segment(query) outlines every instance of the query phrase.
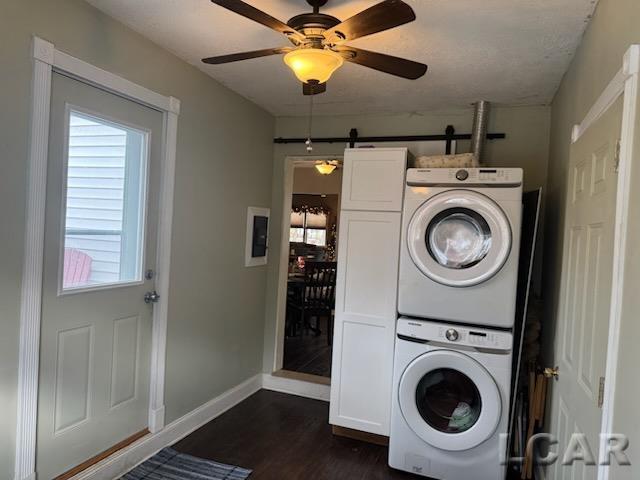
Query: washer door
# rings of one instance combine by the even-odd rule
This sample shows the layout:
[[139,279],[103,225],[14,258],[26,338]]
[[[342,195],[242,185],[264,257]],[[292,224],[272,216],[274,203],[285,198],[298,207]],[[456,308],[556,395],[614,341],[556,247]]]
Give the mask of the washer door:
[[408,249],[413,262],[421,272],[436,282],[449,286],[460,287],[472,286],[484,282],[496,274],[506,262],[511,249],[512,238],[510,224],[502,209],[490,198],[480,193],[467,190],[450,190],[435,196],[423,203],[415,212],[409,224],[407,235]]
[[499,423],[502,410],[501,395],[495,382],[486,369],[473,359],[459,352],[447,350],[436,350],[418,357],[405,370],[401,378],[398,393],[401,412],[410,428],[423,440],[433,446],[444,450],[459,451],[470,449],[487,440],[495,431]]

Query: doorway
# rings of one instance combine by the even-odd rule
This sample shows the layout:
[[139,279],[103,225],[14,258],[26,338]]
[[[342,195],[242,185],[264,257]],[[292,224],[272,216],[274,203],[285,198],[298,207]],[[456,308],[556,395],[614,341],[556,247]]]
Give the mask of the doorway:
[[283,219],[283,242],[281,251],[286,253],[286,268],[279,278],[282,306],[280,320],[282,326],[278,341],[283,347],[279,374],[321,383],[328,383],[331,367],[336,273],[337,269],[336,256],[339,240],[338,230],[342,181],[342,167],[340,159],[310,159],[297,159],[292,163],[285,187],[285,199]]

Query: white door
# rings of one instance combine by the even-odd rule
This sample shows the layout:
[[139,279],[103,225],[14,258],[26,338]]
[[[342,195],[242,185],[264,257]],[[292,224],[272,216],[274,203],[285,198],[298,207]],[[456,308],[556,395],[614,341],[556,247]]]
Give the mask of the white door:
[[[621,133],[623,99],[619,99],[571,148],[568,176],[564,230],[563,276],[557,318],[554,352],[559,369],[558,383],[553,382],[551,432],[558,437],[561,457],[573,433],[585,434],[597,461],[602,411],[599,402],[601,378],[605,375],[613,260],[615,205],[617,185],[617,175],[615,169],[616,146]],[[551,469],[552,479],[596,479],[597,468],[578,461],[572,466],[562,466],[559,461]]]
[[163,123],[161,113],[59,74],[53,74],[45,236],[37,450],[38,478],[51,479],[144,430],[148,427],[149,383],[152,307],[144,302],[145,292],[154,291],[154,283],[145,272],[155,269],[157,212],[159,181],[159,163]]
[[389,435],[392,375],[395,332],[395,324],[397,316],[397,290],[400,232],[400,213],[392,212],[343,211],[340,220],[341,247],[338,251],[338,264],[336,286],[336,300],[330,411],[330,423],[336,425],[382,435]]

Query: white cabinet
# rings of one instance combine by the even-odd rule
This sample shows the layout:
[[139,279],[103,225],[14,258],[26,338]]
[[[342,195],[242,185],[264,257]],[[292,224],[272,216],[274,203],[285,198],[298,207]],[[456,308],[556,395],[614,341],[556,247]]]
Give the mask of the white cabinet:
[[397,294],[402,202],[407,149],[394,149],[366,150],[346,150],[342,208],[340,216],[338,260],[330,412],[330,424],[381,435],[389,435],[393,358],[397,312]]
[[359,149],[346,149],[344,159],[343,186],[341,204],[343,210],[401,211],[404,186],[405,172],[408,152],[406,148],[383,148],[371,149],[361,148]]
[[394,344],[400,229],[400,214],[395,212],[342,211],[340,222],[341,240],[338,259],[330,414],[330,423],[336,425],[382,435],[389,435],[389,422]]

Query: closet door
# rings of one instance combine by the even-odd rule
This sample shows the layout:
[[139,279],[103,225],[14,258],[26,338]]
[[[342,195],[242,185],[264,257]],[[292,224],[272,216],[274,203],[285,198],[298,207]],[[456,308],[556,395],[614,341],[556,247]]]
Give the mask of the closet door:
[[338,265],[330,417],[331,424],[382,435],[389,435],[390,406],[395,326],[400,233],[400,212],[346,211],[342,210],[340,223],[341,247],[338,253]]
[[407,152],[407,148],[381,148],[371,149],[345,149],[342,197],[342,210],[392,211],[400,212],[402,208]]

